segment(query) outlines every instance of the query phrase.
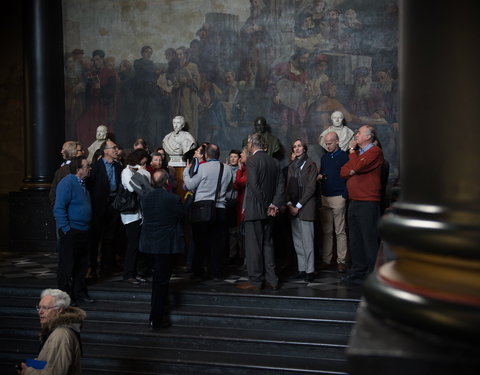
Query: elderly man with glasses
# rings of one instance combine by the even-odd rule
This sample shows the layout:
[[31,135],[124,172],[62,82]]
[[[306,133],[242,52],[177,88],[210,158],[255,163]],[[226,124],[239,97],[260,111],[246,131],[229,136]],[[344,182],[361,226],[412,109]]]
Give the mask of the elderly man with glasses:
[[86,313],[81,309],[70,306],[70,298],[68,294],[58,289],[45,289],[41,294],[41,298],[39,304],[36,308],[38,312],[41,326],[40,339],[40,348],[38,356],[35,361],[27,361],[30,366],[23,362],[18,368],[17,373],[22,375],[41,374],[61,374],[76,375],[82,373],[80,359],[82,350],[81,345],[80,332],[82,324],[86,317]]
[[122,167],[117,161],[119,147],[112,140],[108,139],[100,146],[101,158],[93,162],[90,177],[86,179],[86,184],[91,197],[92,207],[92,221],[90,235],[90,271],[93,282],[97,277],[97,261],[99,246],[101,253],[101,275],[105,277],[109,277],[117,270],[117,266],[115,258],[115,239],[118,235],[120,228],[120,214],[111,206],[117,193],[118,187],[121,182],[121,175]]

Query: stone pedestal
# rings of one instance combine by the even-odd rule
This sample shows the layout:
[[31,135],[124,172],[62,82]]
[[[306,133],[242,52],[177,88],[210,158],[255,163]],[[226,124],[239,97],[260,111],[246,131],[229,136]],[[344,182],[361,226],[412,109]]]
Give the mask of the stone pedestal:
[[48,197],[48,191],[24,191],[20,192],[10,192],[9,197],[10,225],[10,251],[31,252],[55,251],[56,238],[55,229],[55,221]]
[[373,314],[369,309],[367,303],[363,300],[357,313],[357,321],[350,340],[347,355],[351,369],[349,373],[353,375],[420,375],[433,374],[437,375],[470,374],[475,373],[480,367],[480,351],[464,343],[448,338],[432,335],[426,335],[424,331],[412,329],[406,325],[392,325],[392,321],[387,321],[380,316]]

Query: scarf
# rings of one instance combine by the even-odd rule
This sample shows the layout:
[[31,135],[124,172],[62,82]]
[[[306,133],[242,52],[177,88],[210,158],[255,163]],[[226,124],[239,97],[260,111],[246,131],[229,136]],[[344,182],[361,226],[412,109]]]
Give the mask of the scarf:
[[290,195],[292,203],[295,204],[298,202],[303,192],[304,186],[303,179],[301,175],[301,169],[303,165],[304,165],[308,158],[307,152],[303,154],[303,155],[299,157],[294,161],[292,180],[290,188]]

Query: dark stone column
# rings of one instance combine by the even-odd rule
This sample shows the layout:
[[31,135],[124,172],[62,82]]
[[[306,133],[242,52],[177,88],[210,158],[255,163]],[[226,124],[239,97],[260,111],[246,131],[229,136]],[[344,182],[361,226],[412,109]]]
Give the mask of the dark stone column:
[[426,373],[445,374],[466,374],[480,367],[480,346],[478,342],[480,331],[480,185],[479,180],[480,104],[480,75],[478,71],[480,36],[475,1],[463,1],[456,4],[450,2],[405,0],[401,3],[401,45],[400,49],[401,109],[401,159],[402,193],[392,212],[384,217],[380,225],[382,237],[397,255],[397,260],[382,266],[376,275],[370,276],[365,286],[365,303],[359,311],[357,323],[348,353],[352,366],[352,374],[421,374]]
[[25,177],[22,192],[13,192],[9,194],[10,214],[10,251],[36,251],[55,250],[55,224],[48,198],[48,192],[52,178],[61,161],[59,151],[65,137],[65,124],[63,63],[62,0],[24,0],[22,4],[23,12],[24,65],[25,73]]
[[24,16],[24,51],[26,111],[25,121],[26,133],[26,175],[23,190],[42,190],[49,189],[49,184],[59,163],[59,150],[65,137],[64,81],[63,76],[63,63],[62,0],[24,0],[23,4]]

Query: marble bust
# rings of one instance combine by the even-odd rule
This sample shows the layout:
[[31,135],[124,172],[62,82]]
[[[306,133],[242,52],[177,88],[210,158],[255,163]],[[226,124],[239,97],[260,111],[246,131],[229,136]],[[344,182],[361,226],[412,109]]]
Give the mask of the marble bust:
[[174,130],[165,136],[163,140],[163,147],[169,156],[170,158],[169,165],[172,166],[183,167],[187,164],[182,160],[182,156],[196,146],[196,142],[192,135],[189,132],[181,130],[185,127],[185,120],[183,116],[177,116],[172,121]]
[[101,147],[102,143],[106,141],[108,132],[107,127],[104,125],[99,125],[96,130],[96,139],[88,148],[88,154],[87,159],[90,164],[91,164],[94,153]]
[[319,144],[326,150],[325,140],[324,139],[326,134],[330,132],[336,132],[339,138],[339,146],[343,151],[347,150],[349,146],[349,142],[353,139],[355,133],[351,129],[344,125],[344,117],[343,113],[339,111],[336,111],[331,114],[332,125],[330,126],[321,133],[318,140]]

